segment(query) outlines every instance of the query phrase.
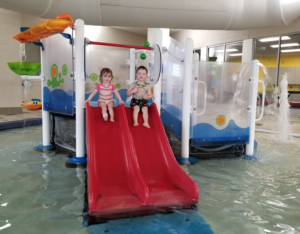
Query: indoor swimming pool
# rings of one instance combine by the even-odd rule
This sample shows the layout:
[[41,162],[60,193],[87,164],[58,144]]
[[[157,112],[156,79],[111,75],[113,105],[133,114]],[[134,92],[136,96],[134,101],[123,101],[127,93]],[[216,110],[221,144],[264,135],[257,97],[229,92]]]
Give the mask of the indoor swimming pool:
[[[249,234],[264,233],[300,233],[300,195],[300,162],[299,157],[300,139],[294,138],[292,143],[282,144],[273,140],[270,134],[256,133],[256,139],[258,143],[257,161],[235,159],[203,160],[192,166],[183,166],[186,171],[198,185],[200,192],[198,207],[198,212],[211,227],[214,233],[219,234],[245,233]],[[41,233],[54,234],[88,234],[90,229],[82,227],[82,216],[85,180],[85,169],[66,168],[65,163],[68,159],[67,155],[57,154],[53,152],[42,153],[32,150],[35,146],[41,143],[42,129],[40,125],[21,129],[8,130],[0,132],[0,232],[6,234],[24,233],[37,234]]]

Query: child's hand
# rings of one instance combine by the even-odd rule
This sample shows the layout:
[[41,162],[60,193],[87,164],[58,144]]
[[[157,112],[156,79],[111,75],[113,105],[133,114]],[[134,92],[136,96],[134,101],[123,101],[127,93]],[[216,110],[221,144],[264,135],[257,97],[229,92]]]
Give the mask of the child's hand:
[[132,93],[137,93],[137,87],[135,85],[133,89],[132,88]]
[[123,100],[119,100],[120,105],[121,104],[124,104],[124,101]]
[[90,100],[88,99],[87,98],[86,103],[90,103]]
[[144,99],[148,100],[149,98],[148,94],[147,93],[144,97],[143,95],[143,99]]

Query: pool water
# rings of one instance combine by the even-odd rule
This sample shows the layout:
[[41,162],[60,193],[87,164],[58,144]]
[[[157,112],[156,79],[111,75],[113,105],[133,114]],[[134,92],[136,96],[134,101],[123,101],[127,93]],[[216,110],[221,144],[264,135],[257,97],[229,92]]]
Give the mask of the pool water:
[[42,233],[65,234],[88,234],[88,229],[82,227],[82,217],[84,186],[84,169],[69,169],[65,167],[65,163],[69,158],[64,155],[57,155],[53,152],[45,153],[37,152],[32,149],[41,143],[42,130],[40,126],[35,126],[22,129],[9,130],[0,132],[0,234],[5,233],[12,234],[19,233],[38,234]]
[[201,161],[194,166],[186,167],[185,169],[198,185],[200,192],[198,208],[200,214],[211,227],[214,233],[220,233],[224,234],[241,233],[253,234],[260,233],[284,233],[293,234],[300,233],[300,139],[294,138],[292,143],[286,144],[282,144],[274,140],[271,135],[264,133],[256,133],[256,139],[258,143],[258,149],[257,151],[258,161],[253,161],[238,159],[207,160]]
[[[203,160],[192,166],[183,166],[183,168],[198,184],[200,192],[198,207],[198,212],[211,227],[215,234],[238,233],[284,233],[293,234],[300,233],[300,139],[295,138],[293,143],[281,144],[273,140],[270,134],[256,133],[256,139],[258,143],[258,161],[235,159]],[[53,152],[44,153],[33,151],[34,147],[41,143],[42,131],[41,125],[22,129],[9,130],[0,132],[0,232],[9,234],[22,233],[38,234],[42,233],[57,234],[63,233],[82,234],[89,234],[89,228],[82,228],[82,217],[85,170],[80,168],[74,169],[64,167],[68,159],[67,155],[57,154]]]

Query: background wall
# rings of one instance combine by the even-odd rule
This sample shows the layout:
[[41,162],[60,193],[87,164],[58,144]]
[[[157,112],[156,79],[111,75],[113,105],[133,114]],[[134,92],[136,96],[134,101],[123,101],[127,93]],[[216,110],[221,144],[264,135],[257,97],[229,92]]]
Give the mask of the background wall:
[[[20,113],[22,110],[20,106],[25,100],[24,93],[24,89],[22,85],[22,81],[19,76],[13,73],[9,68],[7,64],[9,62],[19,62],[20,58],[19,54],[20,44],[18,41],[12,39],[14,35],[20,32],[20,27],[30,27],[35,25],[44,20],[44,19],[24,14],[3,9],[0,8],[0,85],[0,113]],[[137,45],[143,45],[143,42],[147,40],[147,36],[145,36],[129,32],[114,28],[97,26],[90,26],[87,30],[87,36],[93,35],[97,40],[104,42],[119,43]],[[40,55],[39,48],[32,44],[26,44],[25,46],[27,61],[36,62],[40,62]],[[28,99],[35,98],[41,98],[41,87],[39,81],[32,81],[32,86],[29,91]]]
[[[42,21],[42,19],[24,14],[7,10],[0,9],[0,76],[0,113],[17,113],[21,112],[20,106],[24,98],[24,91],[22,85],[22,81],[19,76],[13,73],[9,68],[7,64],[9,62],[19,62],[20,60],[19,52],[20,44],[18,41],[12,39],[13,36],[20,32],[20,27],[27,26],[32,26]],[[39,61],[39,49],[32,45],[26,45],[26,52],[28,58],[34,58]],[[33,84],[29,97],[35,97],[39,98],[41,94],[40,82],[36,81],[31,83]]]
[[184,44],[186,38],[192,38],[194,41],[194,48],[197,48],[207,46],[220,44],[225,43],[238,41],[246,39],[277,35],[288,33],[300,32],[300,17],[287,26],[274,27],[266,28],[251,30],[238,30],[234,31],[216,30],[182,30],[178,32],[171,34],[174,39]]

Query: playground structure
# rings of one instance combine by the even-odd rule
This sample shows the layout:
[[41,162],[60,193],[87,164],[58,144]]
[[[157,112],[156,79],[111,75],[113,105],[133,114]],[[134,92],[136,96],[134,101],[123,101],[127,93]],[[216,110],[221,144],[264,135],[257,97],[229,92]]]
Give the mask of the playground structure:
[[[252,157],[254,153],[254,138],[256,115],[256,104],[258,84],[258,61],[247,64],[233,63],[199,62],[199,56],[193,53],[193,41],[187,38],[185,46],[170,38],[163,43],[162,30],[157,30],[155,36],[155,44],[150,47],[125,45],[97,42],[85,37],[84,22],[77,18],[73,28],[72,24],[66,24],[68,28],[56,32],[50,30],[46,37],[35,34],[36,38],[44,38],[37,45],[41,46],[41,72],[40,76],[21,75],[22,80],[42,80],[43,144],[37,149],[52,149],[50,142],[50,112],[73,116],[76,112],[76,156],[70,159],[70,163],[86,163],[85,136],[85,124],[84,113],[87,108],[87,132],[88,186],[89,212],[92,216],[103,217],[154,212],[161,209],[188,208],[197,203],[199,194],[198,187],[178,165],[172,152],[163,128],[163,124],[173,130],[181,143],[181,157],[188,163],[190,152],[190,146],[201,148],[208,146],[223,147],[230,145],[246,145],[246,155]],[[153,90],[153,104],[149,107],[150,130],[143,127],[132,127],[132,110],[128,108],[130,99],[125,98],[127,86],[135,81],[135,65],[145,65],[150,71],[148,76]],[[98,74],[102,67],[110,67],[114,73],[113,81],[125,103],[125,107],[115,100],[115,123],[104,122],[100,117],[100,109],[95,107],[96,97],[85,107],[85,100],[98,83]],[[129,48],[129,60],[127,51],[113,51],[96,48],[100,46],[113,46]],[[147,53],[147,59],[136,59],[136,54]],[[144,142],[148,145],[147,149],[143,149]],[[100,146],[98,142],[102,142],[106,149]],[[99,137],[99,132],[103,133],[103,137]],[[71,22],[65,14],[66,21]],[[105,52],[106,60],[102,59]],[[30,39],[26,42],[34,42]]]

